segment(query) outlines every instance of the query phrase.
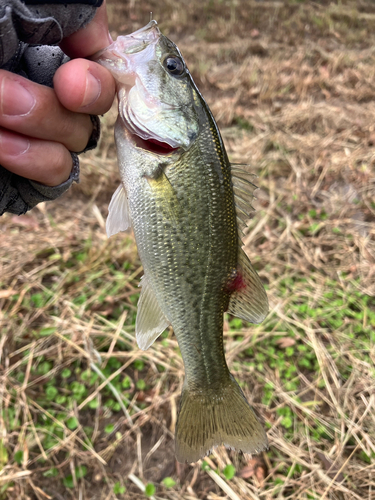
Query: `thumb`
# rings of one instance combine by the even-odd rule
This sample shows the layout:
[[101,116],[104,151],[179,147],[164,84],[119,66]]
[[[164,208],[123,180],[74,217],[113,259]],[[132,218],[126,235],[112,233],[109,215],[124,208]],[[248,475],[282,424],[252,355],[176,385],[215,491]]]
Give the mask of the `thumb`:
[[89,24],[75,33],[61,41],[60,47],[70,58],[84,57],[88,57],[111,44],[112,40],[108,30],[108,23],[106,7],[106,0],[96,12],[95,16]]

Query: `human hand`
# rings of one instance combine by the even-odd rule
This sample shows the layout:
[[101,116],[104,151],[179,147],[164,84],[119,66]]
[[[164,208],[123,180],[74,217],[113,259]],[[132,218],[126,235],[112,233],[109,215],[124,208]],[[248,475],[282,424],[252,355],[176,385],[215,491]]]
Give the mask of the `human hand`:
[[[49,186],[57,186],[69,178],[72,168],[72,158],[69,151],[79,152],[85,149],[93,129],[90,114],[103,114],[111,107],[115,92],[115,83],[109,71],[94,62],[83,59],[73,59],[59,68],[54,77],[54,89],[37,84],[10,72],[0,69],[0,164],[11,172]],[[71,57],[87,57],[106,47],[112,42],[109,35],[105,4],[104,2],[89,25],[63,40],[61,47],[64,52]]]

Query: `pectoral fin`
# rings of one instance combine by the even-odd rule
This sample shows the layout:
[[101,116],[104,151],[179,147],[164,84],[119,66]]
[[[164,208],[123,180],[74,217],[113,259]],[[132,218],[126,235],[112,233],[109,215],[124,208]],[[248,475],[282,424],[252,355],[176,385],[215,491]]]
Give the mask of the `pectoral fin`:
[[123,184],[120,184],[114,193],[110,202],[108,209],[109,212],[106,223],[106,228],[107,236],[110,237],[118,232],[127,230],[131,225],[128,203],[126,192]]
[[154,293],[145,276],[143,276],[140,285],[142,288],[140,298],[138,304],[138,309],[136,321],[136,337],[139,348],[143,350],[147,350],[159,336],[170,324],[161,309]]
[[252,266],[247,256],[241,247],[239,248],[238,271],[241,281],[240,285],[232,292],[227,312],[246,321],[258,324],[262,322],[267,315],[269,307],[266,293],[262,283],[257,273]]
[[158,212],[163,215],[165,219],[169,221],[174,225],[178,224],[181,213],[181,208],[175,191],[168,177],[162,168],[160,168],[155,171],[154,176],[150,176],[146,177],[153,194]]

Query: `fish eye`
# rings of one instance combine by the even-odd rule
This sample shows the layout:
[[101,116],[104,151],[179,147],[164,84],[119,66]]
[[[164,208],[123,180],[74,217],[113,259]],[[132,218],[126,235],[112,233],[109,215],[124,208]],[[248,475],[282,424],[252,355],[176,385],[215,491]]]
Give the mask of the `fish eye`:
[[164,66],[170,74],[177,76],[179,76],[183,73],[185,68],[183,62],[179,57],[175,56],[170,56],[166,57],[163,63]]

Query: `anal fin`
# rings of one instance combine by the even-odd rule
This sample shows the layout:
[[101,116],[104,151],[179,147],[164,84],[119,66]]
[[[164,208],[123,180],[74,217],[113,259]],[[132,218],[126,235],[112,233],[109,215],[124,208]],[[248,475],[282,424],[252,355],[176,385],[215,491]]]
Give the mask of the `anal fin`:
[[241,285],[238,289],[233,291],[231,295],[227,312],[246,321],[257,324],[261,323],[267,315],[269,307],[266,293],[262,283],[257,273],[252,266],[250,261],[242,248],[239,248],[238,271],[241,276]]

